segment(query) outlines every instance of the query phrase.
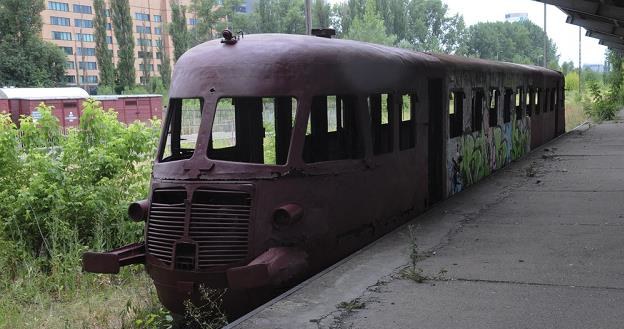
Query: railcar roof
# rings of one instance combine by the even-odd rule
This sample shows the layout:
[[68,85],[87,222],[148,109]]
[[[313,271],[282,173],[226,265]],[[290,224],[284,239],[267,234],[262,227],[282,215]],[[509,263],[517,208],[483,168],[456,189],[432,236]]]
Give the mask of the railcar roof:
[[430,54],[433,56],[441,60],[447,68],[455,70],[475,70],[487,72],[503,72],[523,74],[539,74],[547,76],[558,76],[561,74],[557,71],[533,65],[519,64],[507,62],[495,61],[477,58],[473,58],[442,54]]

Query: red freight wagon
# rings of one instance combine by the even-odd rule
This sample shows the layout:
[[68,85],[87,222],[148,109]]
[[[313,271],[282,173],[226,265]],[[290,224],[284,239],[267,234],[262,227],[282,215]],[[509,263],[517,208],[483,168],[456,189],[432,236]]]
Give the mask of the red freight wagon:
[[155,117],[161,120],[162,116],[162,96],[154,94],[146,94],[144,95],[103,95],[93,96],[94,99],[100,101],[105,109],[112,108],[118,112],[118,120],[128,124],[138,120],[145,122]]
[[39,104],[43,102],[47,105],[54,106],[54,114],[59,118],[61,126],[66,127],[73,127],[78,125],[81,112],[81,103],[90,96],[84,89],[73,87],[69,88],[0,88],[0,112],[5,111],[11,113],[12,120],[17,123],[21,115],[31,115],[36,118],[39,114],[35,109]]
[[82,102],[90,97],[100,101],[105,109],[112,108],[119,113],[118,120],[125,123],[131,123],[137,120],[146,122],[153,117],[162,118],[162,95],[118,95],[90,96],[84,89],[75,87],[70,88],[0,88],[0,112],[11,113],[12,120],[18,124],[20,115],[31,115],[36,118],[38,114],[35,110],[38,105],[43,102],[47,105],[55,107],[53,112],[59,119],[62,127],[66,128],[78,126],[82,111]]

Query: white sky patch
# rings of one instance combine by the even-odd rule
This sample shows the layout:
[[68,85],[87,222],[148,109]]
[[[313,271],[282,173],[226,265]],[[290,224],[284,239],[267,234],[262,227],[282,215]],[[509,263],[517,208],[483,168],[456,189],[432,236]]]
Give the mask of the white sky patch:
[[[467,26],[480,22],[487,22],[504,21],[505,14],[518,12],[527,13],[531,21],[539,26],[543,26],[543,4],[532,0],[441,0],[447,4],[451,13],[459,13],[463,16]],[[579,30],[578,26],[566,23],[566,15],[556,7],[547,5],[547,32],[549,37],[555,41],[560,55],[560,63],[571,60],[578,66],[579,50]],[[585,36],[586,31],[582,28],[582,64],[603,64],[605,60],[605,52],[607,48],[598,44],[598,39]],[[330,3],[339,3],[345,0],[329,0]]]

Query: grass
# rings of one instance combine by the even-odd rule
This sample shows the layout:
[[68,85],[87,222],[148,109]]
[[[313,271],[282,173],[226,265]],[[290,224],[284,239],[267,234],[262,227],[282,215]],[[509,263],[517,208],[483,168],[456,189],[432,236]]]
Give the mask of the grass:
[[573,129],[586,121],[587,117],[583,109],[582,101],[577,91],[566,91],[565,100],[565,115],[566,131],[569,131]]
[[[27,328],[44,328],[48,329],[65,328],[158,328],[151,326],[138,326],[136,321],[144,321],[150,318],[150,314],[157,314],[164,312],[157,298],[153,284],[145,272],[136,267],[131,269],[124,269],[119,276],[88,274],[83,274],[96,277],[93,284],[89,284],[77,289],[66,296],[55,297],[46,292],[36,291],[27,292],[23,290],[35,289],[34,286],[25,285],[15,289],[2,289],[1,293],[3,297],[0,301],[0,328],[14,329]],[[22,300],[19,295],[29,293],[29,301]]]

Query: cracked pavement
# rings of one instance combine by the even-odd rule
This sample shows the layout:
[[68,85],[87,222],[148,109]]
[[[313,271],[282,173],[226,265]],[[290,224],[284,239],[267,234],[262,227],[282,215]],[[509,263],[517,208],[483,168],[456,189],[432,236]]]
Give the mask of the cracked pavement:
[[[580,128],[534,151],[526,157],[461,193],[441,203],[409,223],[415,227],[419,254],[425,256],[416,265],[425,275],[436,278],[420,283],[401,277],[400,271],[409,265],[411,238],[405,225],[228,326],[228,328],[624,328],[624,120]],[[361,307],[350,309],[338,308],[339,303],[357,301]]]

